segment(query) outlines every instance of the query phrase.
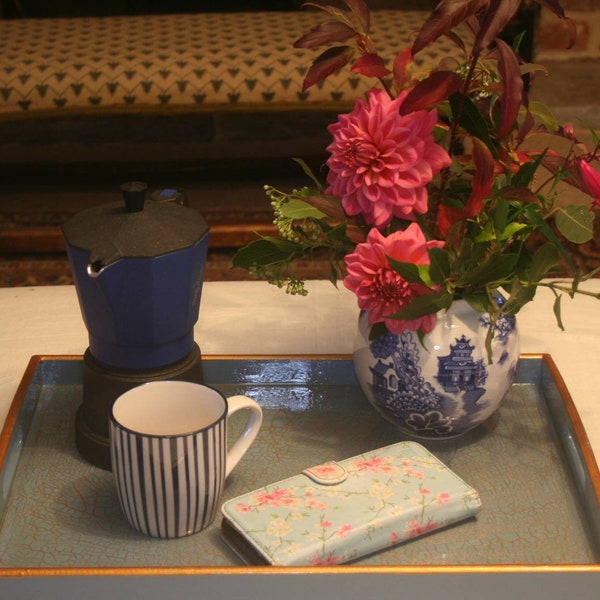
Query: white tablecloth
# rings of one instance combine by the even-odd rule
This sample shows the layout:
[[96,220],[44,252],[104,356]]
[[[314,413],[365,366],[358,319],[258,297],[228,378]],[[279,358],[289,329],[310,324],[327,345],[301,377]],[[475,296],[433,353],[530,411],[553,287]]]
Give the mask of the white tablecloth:
[[[286,295],[282,290],[263,282],[208,282],[204,286],[199,319],[195,329],[195,338],[205,354],[350,354],[353,348],[358,310],[354,296],[342,287],[336,288],[325,280],[308,283],[309,295],[304,297]],[[566,331],[557,328],[552,310],[553,294],[540,288],[535,300],[524,308],[519,315],[522,353],[551,353],[574,400],[596,456],[600,458],[600,402],[598,398],[600,387],[600,301],[579,295],[574,299],[563,297],[563,319]],[[0,288],[0,424],[4,421],[11,402],[29,359],[33,354],[82,354],[87,346],[87,332],[82,320],[74,286],[59,286],[55,287]],[[585,288],[600,293],[600,279],[587,283]]]

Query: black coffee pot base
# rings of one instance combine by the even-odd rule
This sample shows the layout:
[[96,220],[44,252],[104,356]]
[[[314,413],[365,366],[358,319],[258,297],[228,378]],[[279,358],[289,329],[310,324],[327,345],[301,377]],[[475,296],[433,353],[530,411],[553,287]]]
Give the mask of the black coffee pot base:
[[159,368],[143,370],[119,369],[100,362],[93,357],[88,349],[83,356],[83,401],[77,412],[76,419],[76,446],[82,456],[93,464],[107,470],[111,470],[109,430],[109,418],[112,405],[120,395],[138,385],[152,381],[167,380],[179,380],[203,383],[203,375],[201,355],[199,346],[195,343],[191,353],[181,361]]

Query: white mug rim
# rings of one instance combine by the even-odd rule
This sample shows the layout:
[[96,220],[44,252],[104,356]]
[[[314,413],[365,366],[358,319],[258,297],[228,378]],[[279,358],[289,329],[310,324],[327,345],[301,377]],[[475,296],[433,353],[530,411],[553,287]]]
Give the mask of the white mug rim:
[[[220,391],[214,387],[203,383],[180,380],[158,380],[143,383],[127,390],[118,396],[113,403],[110,410],[110,421],[115,428],[139,437],[161,439],[171,439],[184,438],[200,434],[214,427],[228,417],[228,406],[227,397]],[[183,432],[175,433],[152,433],[140,431],[124,425],[115,417],[114,412],[115,406],[122,397],[133,391],[147,386],[151,386],[155,387],[162,384],[175,384],[184,384],[208,389],[214,392],[220,397],[223,402],[223,410],[219,416],[208,424],[202,427]]]

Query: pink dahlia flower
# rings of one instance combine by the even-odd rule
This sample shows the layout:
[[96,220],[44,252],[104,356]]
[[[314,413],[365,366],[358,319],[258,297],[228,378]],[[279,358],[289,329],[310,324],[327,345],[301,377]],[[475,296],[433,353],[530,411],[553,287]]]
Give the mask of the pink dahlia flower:
[[414,221],[416,213],[426,213],[428,196],[426,186],[441,169],[450,165],[451,159],[445,150],[434,141],[432,132],[437,122],[437,111],[416,111],[402,116],[399,111],[407,91],[394,100],[383,90],[375,89],[368,92],[367,101],[357,100],[353,112],[339,116],[338,121],[327,128],[334,138],[327,148],[331,155],[327,162],[329,168],[327,193],[340,197],[345,211],[351,216],[362,214],[367,222],[381,228],[389,224],[393,216]]
[[436,321],[435,313],[412,320],[401,320],[386,318],[402,309],[420,295],[433,292],[430,288],[422,284],[409,283],[390,266],[387,256],[401,262],[408,262],[418,265],[429,264],[428,248],[441,247],[445,244],[440,241],[426,241],[424,234],[416,223],[412,223],[406,230],[393,233],[385,237],[375,228],[370,230],[366,242],[358,244],[354,252],[345,257],[347,269],[344,285],[357,295],[359,308],[368,312],[370,324],[384,322],[389,331],[396,334],[408,329],[428,332],[432,330]]

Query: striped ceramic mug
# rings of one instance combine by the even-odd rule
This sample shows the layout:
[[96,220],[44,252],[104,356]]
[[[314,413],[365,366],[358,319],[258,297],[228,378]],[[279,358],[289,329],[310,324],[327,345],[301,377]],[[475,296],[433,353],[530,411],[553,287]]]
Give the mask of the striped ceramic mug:
[[[120,504],[129,523],[142,533],[161,538],[176,538],[198,532],[210,524],[218,509],[225,480],[255,439],[262,422],[262,410],[255,401],[245,396],[234,396],[227,399],[217,390],[201,384],[179,381],[155,381],[133,388],[117,398],[112,408],[110,420],[111,460]],[[231,449],[227,451],[227,418],[241,409],[249,409],[249,415],[243,431]]]

